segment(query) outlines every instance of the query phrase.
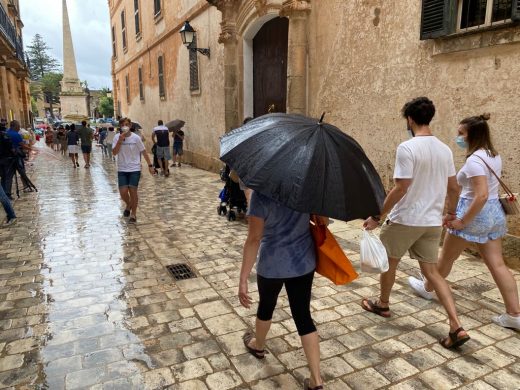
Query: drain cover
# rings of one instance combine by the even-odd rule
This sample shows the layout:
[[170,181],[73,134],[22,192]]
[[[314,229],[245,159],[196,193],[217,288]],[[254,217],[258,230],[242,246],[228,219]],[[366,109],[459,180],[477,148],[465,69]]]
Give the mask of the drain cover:
[[187,264],[181,263],[183,264],[178,264],[170,265],[166,267],[167,269],[174,278],[176,280],[183,280],[197,277],[195,273],[192,270]]

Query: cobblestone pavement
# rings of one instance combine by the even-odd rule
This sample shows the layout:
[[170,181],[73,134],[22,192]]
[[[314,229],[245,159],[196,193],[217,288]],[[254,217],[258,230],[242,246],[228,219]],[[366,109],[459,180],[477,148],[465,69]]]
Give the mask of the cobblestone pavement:
[[[242,309],[236,296],[242,246],[247,226],[242,219],[232,223],[217,215],[218,193],[222,185],[216,175],[188,167],[174,168],[171,178],[143,176],[137,226],[129,226],[122,220],[113,163],[103,159],[95,149],[93,168],[72,170],[71,163],[45,149],[36,159],[33,178],[40,191],[36,194],[25,194],[15,205],[20,218],[17,225],[0,231],[0,387],[27,389],[226,389],[299,389],[308,372],[300,342],[291,319],[286,296],[281,296],[267,344],[270,354],[261,362],[245,352],[240,336],[254,321],[254,310]],[[484,265],[472,258],[459,259],[450,277],[463,324],[473,339],[456,352],[444,350],[436,340],[447,333],[447,318],[439,304],[415,297],[407,286],[406,277],[417,272],[416,262],[403,259],[392,299],[393,318],[385,319],[364,312],[359,304],[362,297],[377,294],[377,275],[363,275],[350,285],[337,287],[320,277],[315,280],[312,307],[320,335],[323,373],[327,390],[388,388],[395,389],[516,389],[520,388],[520,335],[491,323],[491,317],[503,310],[500,295]],[[347,224],[337,222],[331,225],[354,264],[358,266],[359,222]],[[197,278],[175,283],[164,266],[186,261],[196,270]],[[251,290],[256,286],[252,277]]]

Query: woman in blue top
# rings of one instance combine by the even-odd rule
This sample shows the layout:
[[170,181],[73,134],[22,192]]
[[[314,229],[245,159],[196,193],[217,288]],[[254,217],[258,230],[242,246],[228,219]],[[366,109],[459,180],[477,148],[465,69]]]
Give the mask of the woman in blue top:
[[316,262],[315,248],[309,227],[310,215],[292,210],[256,192],[252,193],[248,214],[249,232],[244,246],[243,261],[240,274],[239,295],[240,303],[248,309],[253,301],[248,294],[248,278],[258,256],[257,279],[259,296],[255,332],[246,332],[243,338],[247,350],[259,360],[265,357],[265,342],[279,294],[285,284],[290,307],[308,362],[311,375],[304,383],[304,390],[314,390],[323,389],[322,380],[320,373],[320,355],[318,334],[310,313],[311,290]]

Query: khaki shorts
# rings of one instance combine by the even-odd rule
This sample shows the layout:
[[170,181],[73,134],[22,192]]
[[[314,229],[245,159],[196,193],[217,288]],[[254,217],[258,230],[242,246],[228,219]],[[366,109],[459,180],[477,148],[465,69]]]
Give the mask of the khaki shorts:
[[442,231],[442,227],[421,227],[404,225],[387,221],[383,224],[380,235],[381,240],[386,249],[389,258],[401,259],[408,251],[411,258],[417,259],[422,262],[433,263],[437,263],[441,235]]

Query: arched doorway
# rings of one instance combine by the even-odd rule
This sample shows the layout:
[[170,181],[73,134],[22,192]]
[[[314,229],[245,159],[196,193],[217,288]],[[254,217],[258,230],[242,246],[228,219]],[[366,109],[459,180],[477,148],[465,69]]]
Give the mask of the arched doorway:
[[269,112],[286,112],[287,84],[288,29],[289,25],[287,18],[276,17],[270,20],[263,25],[253,39],[253,89],[254,115],[255,117],[263,115]]

